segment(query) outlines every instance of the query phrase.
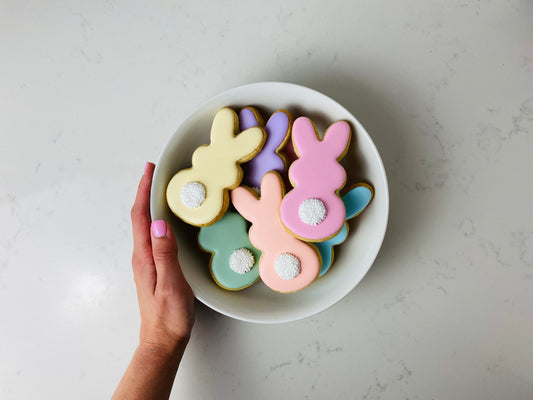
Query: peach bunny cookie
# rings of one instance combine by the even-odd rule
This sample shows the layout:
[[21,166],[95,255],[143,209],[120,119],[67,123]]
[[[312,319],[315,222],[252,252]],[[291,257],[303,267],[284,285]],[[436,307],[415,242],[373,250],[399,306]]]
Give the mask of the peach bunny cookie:
[[289,167],[289,177],[294,188],[285,197],[281,205],[281,219],[285,227],[296,237],[306,241],[317,242],[323,241],[333,237],[341,230],[344,224],[346,213],[344,205],[338,193],[346,181],[346,173],[343,167],[338,162],[345,154],[349,146],[351,133],[350,125],[345,121],[337,121],[328,128],[321,141],[318,136],[315,126],[308,117],[299,117],[294,123],[292,129],[293,146],[299,158]]
[[259,261],[259,274],[264,283],[273,290],[286,293],[300,290],[311,284],[318,276],[321,263],[320,256],[315,248],[311,244],[301,241],[290,234],[282,225],[279,216],[279,211],[283,195],[283,186],[280,175],[275,172],[269,172],[262,178],[261,189],[261,198],[257,198],[252,191],[244,187],[240,187],[230,192],[233,205],[242,216],[252,223],[249,233],[250,240],[254,246],[263,252]]
[[264,174],[270,171],[275,171],[282,174],[286,171],[286,161],[284,157],[280,152],[287,142],[290,136],[290,129],[292,118],[289,112],[285,110],[279,110],[272,114],[265,125],[258,110],[252,107],[244,107],[239,114],[239,122],[241,131],[257,126],[264,127],[266,135],[266,140],[264,145],[260,152],[251,160],[243,164],[242,167],[244,174],[242,183],[255,189],[260,187],[262,178]]
[[238,213],[234,211],[227,211],[223,217],[212,225],[200,228],[198,239],[198,243],[202,249],[212,254],[210,261],[210,271],[213,278],[216,283],[223,288],[230,290],[241,290],[253,284],[259,279],[258,262],[261,252],[251,245],[248,233],[248,228],[246,220]]
[[223,108],[216,113],[212,125],[209,145],[202,145],[195,150],[192,156],[192,167],[178,172],[168,183],[166,195],[168,204],[173,213],[187,223],[197,226],[208,226],[220,218],[228,208],[229,202],[228,189],[233,189],[240,184],[242,177],[242,170],[239,164],[253,158],[261,149],[265,141],[264,131],[258,127],[253,127],[238,134],[238,121],[237,114],[229,108]]

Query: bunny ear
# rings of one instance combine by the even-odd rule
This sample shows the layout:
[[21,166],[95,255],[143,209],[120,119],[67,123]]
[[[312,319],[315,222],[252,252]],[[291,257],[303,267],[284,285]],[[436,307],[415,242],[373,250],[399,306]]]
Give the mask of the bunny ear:
[[239,126],[241,132],[252,127],[263,126],[263,122],[261,117],[258,111],[252,107],[245,107],[240,111],[239,116]]
[[244,187],[239,187],[231,191],[231,199],[232,203],[235,208],[239,213],[244,218],[251,222],[255,219],[255,215],[257,214],[259,210],[260,200],[248,189]]
[[274,171],[270,171],[263,176],[261,183],[261,202],[277,202],[280,206],[284,193],[284,187],[283,182],[281,177],[278,173]]
[[337,159],[344,154],[350,143],[351,131],[350,125],[345,121],[337,121],[328,128],[324,135],[323,144],[327,146],[330,150],[332,155],[335,155]]
[[242,132],[232,139],[231,148],[226,150],[235,155],[235,159],[241,163],[249,160],[255,156],[261,149],[265,142],[266,136],[263,129],[258,127],[252,127]]
[[236,113],[232,109],[228,108],[223,108],[217,112],[213,120],[210,137],[211,143],[216,144],[228,143],[233,139],[238,129],[238,118]]
[[267,136],[268,147],[274,150],[279,149],[283,145],[284,145],[288,136],[290,125],[290,115],[287,111],[283,110],[279,110],[273,114],[269,119],[266,124],[265,129]]
[[311,148],[319,142],[319,141],[315,127],[313,123],[309,118],[305,117],[299,117],[294,121],[292,129],[292,135],[295,152],[300,156],[306,149]]
[[342,196],[342,200],[345,206],[346,210],[346,219],[349,219],[361,213],[368,205],[372,199],[374,192],[371,186],[363,183],[360,183],[344,195]]

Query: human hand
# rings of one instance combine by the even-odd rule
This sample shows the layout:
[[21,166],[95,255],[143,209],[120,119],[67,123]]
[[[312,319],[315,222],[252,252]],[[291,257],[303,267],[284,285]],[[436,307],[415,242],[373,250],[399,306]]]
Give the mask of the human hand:
[[151,353],[154,349],[169,356],[185,346],[189,338],[194,322],[194,295],[183,275],[177,256],[178,248],[171,227],[167,222],[160,220],[152,222],[149,209],[150,191],[155,164],[147,163],[139,185],[137,194],[131,213],[134,245],[132,263],[134,278],[136,286],[141,318],[140,341],[139,346],[148,348]]

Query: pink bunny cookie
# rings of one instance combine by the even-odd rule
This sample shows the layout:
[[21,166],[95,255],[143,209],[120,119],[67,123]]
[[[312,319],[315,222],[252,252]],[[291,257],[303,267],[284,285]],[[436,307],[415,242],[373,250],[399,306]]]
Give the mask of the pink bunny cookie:
[[259,262],[259,274],[264,283],[273,290],[281,292],[292,292],[300,290],[306,287],[316,279],[319,273],[321,265],[321,259],[314,246],[299,240],[290,234],[282,225],[279,216],[279,211],[283,195],[283,188],[281,177],[275,172],[269,172],[262,178],[260,199],[250,190],[244,187],[235,188],[231,193],[231,199],[234,206],[241,215],[252,223],[249,233],[251,243],[262,252]]
[[298,238],[306,241],[317,242],[326,240],[336,235],[343,227],[346,215],[345,207],[338,193],[346,181],[346,173],[343,167],[338,162],[345,154],[349,145],[351,133],[350,125],[344,121],[337,121],[328,128],[321,141],[318,136],[314,125],[310,119],[305,117],[299,117],[293,124],[292,133],[294,149],[299,157],[289,168],[289,177],[294,188],[285,197],[281,205],[281,220],[285,227]]
[[266,135],[266,140],[264,145],[260,152],[252,159],[242,165],[244,174],[242,183],[253,188],[259,188],[264,174],[270,171],[275,171],[281,174],[284,173],[286,166],[286,161],[284,157],[280,152],[287,142],[290,136],[290,127],[292,120],[290,113],[285,110],[276,111],[268,120],[265,125],[258,110],[252,107],[245,107],[240,111],[239,116],[240,130],[242,131],[254,127],[264,127]]

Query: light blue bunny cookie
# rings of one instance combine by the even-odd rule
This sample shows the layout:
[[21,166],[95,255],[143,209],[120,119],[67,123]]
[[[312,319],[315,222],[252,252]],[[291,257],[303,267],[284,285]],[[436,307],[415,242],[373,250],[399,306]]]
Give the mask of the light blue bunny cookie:
[[[372,199],[374,194],[373,188],[369,185],[362,183],[356,185],[344,195],[341,197],[346,209],[346,220],[354,217],[360,214],[368,205]],[[348,224],[345,222],[340,232],[331,239],[321,242],[314,243],[320,253],[322,260],[321,270],[319,276],[320,277],[326,273],[330,268],[333,262],[334,254],[333,247],[342,243],[345,241],[348,235]]]

